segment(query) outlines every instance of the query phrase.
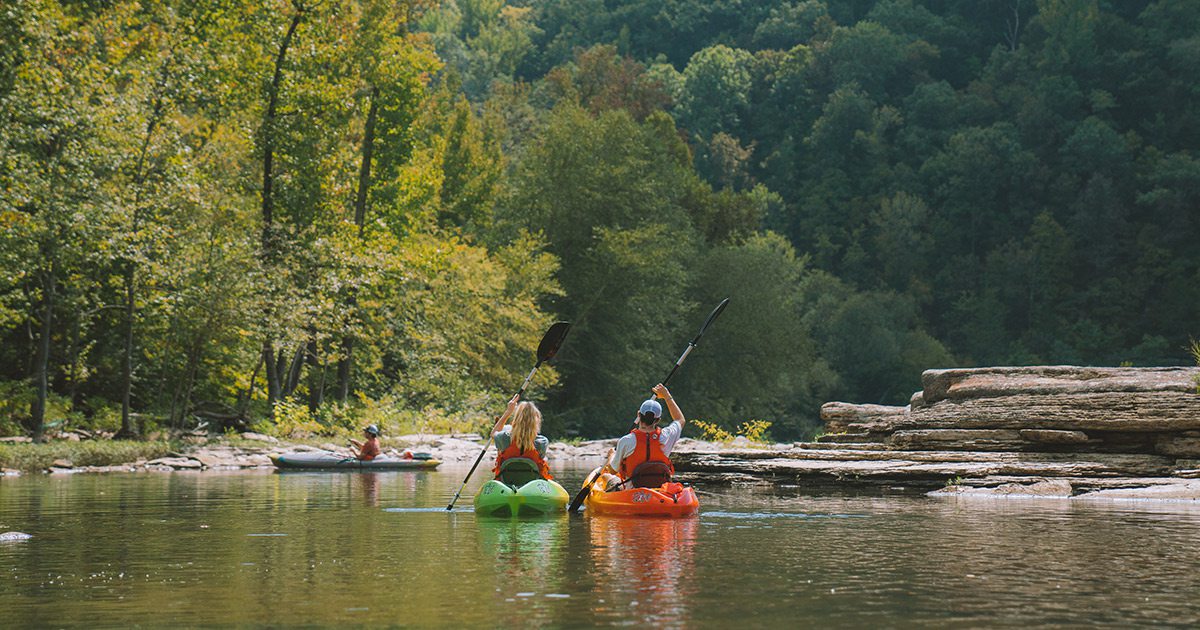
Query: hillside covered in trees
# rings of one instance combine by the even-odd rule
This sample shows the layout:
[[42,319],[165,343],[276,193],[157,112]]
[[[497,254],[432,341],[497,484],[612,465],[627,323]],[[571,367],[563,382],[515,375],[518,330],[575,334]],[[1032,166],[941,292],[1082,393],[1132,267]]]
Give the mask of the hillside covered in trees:
[[710,308],[727,295],[733,303],[672,385],[687,414],[731,427],[750,419],[770,420],[776,439],[804,438],[814,430],[820,401],[904,403],[923,368],[1007,364],[1185,364],[1200,317],[1200,2],[1063,0],[512,0],[381,1],[377,0],[146,0],[142,2],[11,0],[0,18],[0,433],[34,432],[51,420],[137,431],[194,424],[195,417],[316,428],[380,417],[398,429],[496,414],[530,365],[539,334],[556,318],[575,323],[554,369],[541,372],[534,390],[552,435],[610,435],[625,429],[636,404],[665,373]]

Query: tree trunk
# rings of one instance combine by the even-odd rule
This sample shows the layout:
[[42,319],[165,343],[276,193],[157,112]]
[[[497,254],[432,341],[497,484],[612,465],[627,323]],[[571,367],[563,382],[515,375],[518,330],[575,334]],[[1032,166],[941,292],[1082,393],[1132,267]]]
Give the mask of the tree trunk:
[[[355,222],[358,228],[358,235],[361,242],[364,235],[368,193],[370,186],[370,175],[372,163],[378,107],[378,87],[371,89],[370,103],[362,145],[362,158],[355,201]],[[338,390],[337,397],[340,402],[346,402],[351,392],[351,384],[353,360],[354,336],[348,332],[342,339],[342,357],[338,363]],[[355,288],[350,288],[347,305],[352,317],[356,317],[357,303]]]
[[[307,10],[295,0],[292,5],[296,11],[277,52],[272,79],[268,89],[268,100],[262,128],[263,165],[261,255],[268,272],[275,258],[275,240],[273,232],[273,179],[273,154],[276,126],[278,99],[286,56],[296,31]],[[263,354],[267,367],[268,395],[268,417],[274,419],[274,406],[280,395],[279,371],[274,360],[274,339],[268,331],[263,346]],[[270,318],[269,313],[264,316]]]
[[237,411],[239,418],[245,418],[247,406],[249,401],[252,397],[256,381],[259,371],[262,367],[264,362],[261,352],[258,360],[249,380],[247,388],[239,397],[237,407]]
[[124,275],[125,293],[125,301],[124,310],[125,318],[124,343],[122,361],[122,392],[121,427],[114,437],[121,439],[128,439],[136,437],[137,433],[132,424],[130,413],[130,403],[132,386],[135,303],[135,265],[134,261],[129,261]]
[[78,371],[79,351],[82,324],[85,316],[84,314],[77,314],[74,320],[70,337],[66,352],[65,362],[68,367],[66,387],[67,395],[73,409],[78,407],[81,403],[81,397],[79,393],[79,375]]
[[[343,336],[342,345],[342,357],[338,360],[337,372],[338,387],[336,397],[339,402],[344,402],[349,398],[351,391],[351,379],[353,367],[353,355],[354,337],[350,334]],[[353,311],[356,306],[356,301],[352,295],[348,303],[348,308]]]
[[[297,347],[287,368],[287,377],[281,397],[285,398],[291,396],[295,391],[299,384],[300,374],[304,361],[305,345],[300,343]],[[281,351],[281,363],[284,358]]]
[[264,343],[262,355],[266,370],[266,379],[269,409],[268,410],[268,416],[273,419],[274,405],[276,401],[280,399],[281,393],[280,369],[277,363],[273,343],[269,337]]
[[[134,329],[136,294],[136,278],[138,267],[137,258],[131,255],[127,261],[124,275],[125,301],[125,324],[122,363],[122,395],[121,428],[114,437],[121,438],[135,438],[138,433],[131,420],[130,414],[132,382],[133,378]],[[130,236],[135,248],[141,221],[141,206],[146,178],[145,165],[154,133],[166,110],[163,92],[167,87],[169,71],[165,63],[160,69],[150,113],[134,173],[134,194]]]
[[315,413],[323,402],[324,375],[321,363],[318,357],[318,347],[315,340],[311,340],[306,344],[305,355],[305,362],[308,368],[309,391],[308,406],[310,412]]
[[44,290],[42,300],[42,313],[40,327],[40,335],[35,362],[33,379],[36,390],[36,397],[31,409],[33,425],[33,441],[44,442],[45,411],[48,394],[48,368],[51,345],[52,317],[56,291],[56,265],[51,261],[51,266],[45,270],[43,278]]

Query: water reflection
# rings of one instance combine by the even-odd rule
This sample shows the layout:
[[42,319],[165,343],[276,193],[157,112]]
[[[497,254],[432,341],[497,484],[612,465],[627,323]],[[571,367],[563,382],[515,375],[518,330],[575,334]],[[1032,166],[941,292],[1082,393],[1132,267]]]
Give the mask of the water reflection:
[[567,540],[569,520],[564,516],[538,519],[513,519],[477,518],[477,529],[480,547],[484,557],[495,557],[497,571],[507,578],[524,582],[533,585],[545,585],[546,576],[562,569],[555,564],[562,556],[561,551]]
[[366,472],[355,476],[360,486],[364,502],[368,506],[375,507],[379,507],[379,473],[375,472]]
[[617,517],[588,517],[591,558],[597,574],[593,610],[600,616],[618,615],[627,618],[631,615],[645,622],[675,627],[688,625],[690,618],[689,601],[695,589],[692,580],[699,522],[698,518],[660,519]]
[[570,520],[563,514],[556,517],[533,519],[478,518],[476,523],[480,554],[479,562],[491,570],[493,592],[491,608],[492,624],[498,627],[524,627],[534,620],[553,620],[557,623],[567,623],[570,619],[562,617],[565,607],[563,600],[570,600],[572,588],[565,584],[571,572],[566,563]]
[[445,505],[467,471],[466,467],[438,473],[123,475],[18,478],[0,480],[0,531],[19,530],[34,536],[19,545],[0,545],[0,627],[80,627],[137,625],[232,626],[589,627],[607,625],[714,627],[820,627],[1200,625],[1200,510],[1168,504],[1081,505],[1057,501],[976,502],[933,500],[923,497],[804,493],[804,489],[715,488],[699,518],[679,521],[578,516],[536,520],[478,519],[468,506],[447,514]]

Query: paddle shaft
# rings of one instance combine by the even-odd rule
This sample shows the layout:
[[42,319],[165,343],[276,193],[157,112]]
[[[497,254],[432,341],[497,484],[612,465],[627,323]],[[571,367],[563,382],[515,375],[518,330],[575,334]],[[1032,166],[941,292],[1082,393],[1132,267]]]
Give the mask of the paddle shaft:
[[[493,440],[492,436],[488,435],[486,440],[484,446],[454,497],[445,510],[450,511],[459,498],[466,484],[482,460]],[[517,394],[518,399],[523,394],[542,362],[539,360],[527,376]]]
[[707,329],[723,311],[729,302],[730,298],[724,298],[710,314],[694,338],[689,342],[687,347],[677,360],[668,375],[661,382],[663,385],[667,384],[692,351],[698,344],[704,333]]

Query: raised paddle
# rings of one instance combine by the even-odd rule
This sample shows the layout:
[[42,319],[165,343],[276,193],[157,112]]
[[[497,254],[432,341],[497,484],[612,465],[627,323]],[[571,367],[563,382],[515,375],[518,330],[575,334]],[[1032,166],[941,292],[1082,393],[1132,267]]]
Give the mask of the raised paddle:
[[[668,375],[661,382],[663,386],[667,384],[692,351],[698,344],[702,336],[706,330],[728,305],[730,298],[725,298],[715,307],[697,333],[677,360]],[[584,486],[575,497],[567,510],[572,513],[576,512],[590,493],[591,484],[599,473],[603,466],[592,472],[585,481]]]
[[[555,356],[566,336],[570,326],[569,322],[555,322],[544,335],[537,349],[537,362],[525,379],[517,394],[519,398],[524,392],[541,364]],[[483,448],[446,510],[451,511],[469,479],[480,463],[492,441],[492,436],[488,436]]]

